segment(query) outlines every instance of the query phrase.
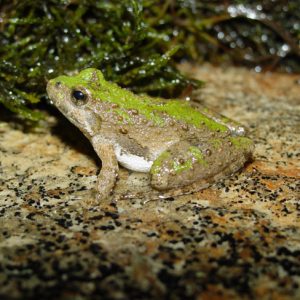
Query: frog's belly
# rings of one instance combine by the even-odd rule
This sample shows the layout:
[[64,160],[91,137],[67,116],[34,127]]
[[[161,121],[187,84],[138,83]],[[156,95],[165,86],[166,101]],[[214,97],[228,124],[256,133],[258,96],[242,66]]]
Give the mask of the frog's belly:
[[146,158],[136,155],[130,153],[126,151],[124,151],[120,145],[115,145],[114,147],[116,156],[118,161],[121,165],[127,169],[138,172],[149,172],[153,163],[153,160],[147,160]]

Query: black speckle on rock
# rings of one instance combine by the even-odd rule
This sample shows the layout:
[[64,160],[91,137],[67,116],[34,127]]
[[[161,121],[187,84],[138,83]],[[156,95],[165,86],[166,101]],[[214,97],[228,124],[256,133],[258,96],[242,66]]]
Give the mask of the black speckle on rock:
[[116,229],[115,228],[115,226],[111,225],[104,225],[97,227],[101,230],[107,231],[112,230]]
[[97,215],[90,217],[89,220],[101,220],[103,217],[103,215]]
[[119,218],[119,214],[114,212],[106,211],[105,214],[105,216],[111,217],[113,219],[118,219]]
[[107,265],[101,265],[99,266],[99,270],[104,278],[108,276],[113,275],[117,273],[123,272],[123,269],[117,264],[112,262],[111,264]]
[[34,220],[34,216],[37,214],[34,213],[30,213],[25,217],[30,220]]
[[92,253],[96,255],[102,253],[103,251],[102,247],[98,244],[96,243],[92,243],[89,248]]
[[281,265],[287,273],[291,276],[300,276],[300,261],[294,262],[288,259],[281,259],[283,260],[279,260],[279,261]]
[[59,218],[61,219],[56,219],[57,224],[65,228],[69,228],[69,227],[73,226],[73,222],[71,220],[67,220],[63,218]]
[[178,282],[180,278],[177,276],[170,273],[167,269],[164,268],[160,270],[158,274],[158,277],[161,282],[165,284],[169,291],[170,290],[177,290],[178,288]]
[[65,241],[66,239],[67,238],[63,235],[59,235],[56,239],[56,240],[57,243],[61,243]]

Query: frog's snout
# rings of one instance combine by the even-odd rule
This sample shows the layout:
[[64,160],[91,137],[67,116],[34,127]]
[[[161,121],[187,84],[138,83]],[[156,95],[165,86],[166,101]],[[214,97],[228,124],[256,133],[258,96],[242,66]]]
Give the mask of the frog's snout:
[[53,79],[52,79],[48,81],[46,89],[47,91],[47,93],[51,101],[51,102],[56,102],[58,97],[57,96],[59,93],[60,89],[62,85],[60,81]]
[[54,79],[52,79],[48,81],[47,86],[47,91],[53,88],[58,89],[60,88],[62,84],[61,83],[61,82]]

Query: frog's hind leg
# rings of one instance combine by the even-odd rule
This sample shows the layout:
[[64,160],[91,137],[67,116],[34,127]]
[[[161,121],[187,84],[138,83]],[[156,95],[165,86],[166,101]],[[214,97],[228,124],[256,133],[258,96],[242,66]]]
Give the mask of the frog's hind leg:
[[[252,145],[250,140],[246,138],[234,137],[230,137],[232,138],[215,140],[209,143],[202,144],[203,159],[207,160],[207,165],[198,167],[195,160],[199,162],[200,158],[199,149],[197,149],[189,143],[181,142],[161,154],[157,161],[155,161],[150,174],[133,172],[128,171],[121,168],[120,173],[120,180],[114,189],[113,200],[140,199],[144,203],[152,200],[172,198],[177,196],[194,193],[206,188],[214,183],[227,177],[239,170],[250,156]],[[184,164],[183,158],[188,159],[187,153],[192,151],[190,157],[194,163],[194,168],[190,169],[187,164]],[[180,170],[176,164],[179,159],[183,169]],[[246,148],[243,150],[243,144]],[[208,170],[204,170],[207,166]],[[208,152],[213,151],[213,153]]]
[[200,179],[187,185],[185,185],[181,187],[169,190],[159,191],[158,190],[157,198],[162,199],[188,194],[195,193],[207,188],[217,182],[223,180],[228,177],[240,170],[246,161],[245,158],[240,160],[242,161],[232,163],[226,170],[211,177],[203,178]]
[[[251,155],[253,145],[250,139],[243,137],[229,137],[227,138],[217,139],[201,142],[195,145],[187,141],[180,142],[173,145],[159,156],[154,162],[150,171],[151,175],[151,185],[156,189],[162,191],[179,188],[182,190],[190,189],[190,193],[196,190],[200,187],[204,188],[216,181],[233,173],[242,167]],[[183,191],[182,193],[188,193]]]
[[156,190],[155,193],[150,194],[148,200],[159,199],[165,199],[188,194],[195,193],[207,188],[213,184],[224,179],[228,177],[239,170],[244,163],[246,161],[241,161],[238,163],[232,163],[224,172],[216,174],[215,176],[210,177],[206,178],[202,178],[190,184],[168,190]]

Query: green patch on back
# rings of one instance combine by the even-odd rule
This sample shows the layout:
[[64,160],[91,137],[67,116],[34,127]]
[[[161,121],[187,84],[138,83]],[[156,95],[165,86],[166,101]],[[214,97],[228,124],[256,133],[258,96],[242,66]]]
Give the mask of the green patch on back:
[[222,144],[224,141],[225,140],[219,139],[211,139],[210,141],[212,145],[215,149],[217,149],[221,148]]
[[193,125],[199,128],[205,126],[211,130],[216,131],[224,132],[228,130],[227,127],[209,118],[197,110],[190,106],[188,102],[177,100],[169,100],[162,106],[158,106],[156,109],[159,111],[164,112],[178,120],[187,123],[185,124]]
[[[206,160],[205,160],[201,151],[198,147],[192,146],[188,148],[187,155],[188,158],[182,162],[175,158],[173,162],[171,160],[171,167],[174,172],[179,173],[183,171],[192,169],[196,162],[197,163],[204,165],[208,164]],[[164,162],[169,161],[170,163],[171,153],[168,151],[164,151],[154,162],[151,168],[150,173],[153,175],[157,174],[160,172]]]
[[250,148],[253,144],[253,141],[250,139],[246,137],[230,137],[230,140],[234,146],[238,149],[246,149]]
[[191,157],[182,163],[180,163],[176,161],[174,161],[173,166],[174,171],[177,173],[179,173],[183,171],[192,169],[196,162],[203,165],[207,165],[207,160],[206,162],[201,151],[198,147],[192,146],[188,148],[188,153]]
[[175,161],[173,163],[173,170],[177,173],[179,173],[186,170],[192,169],[193,165],[192,159],[189,159],[187,160],[183,163],[182,163]]
[[[193,125],[198,128],[205,126],[208,130],[224,132],[228,130],[227,127],[211,119],[192,107],[188,102],[179,100],[165,100],[158,98],[154,98],[147,96],[138,96],[127,90],[121,88],[114,83],[105,80],[102,73],[99,70],[90,68],[82,71],[77,76],[61,76],[55,79],[62,82],[70,88],[83,87],[88,88],[92,96],[100,101],[116,104],[119,106],[119,110],[115,110],[117,114],[121,114],[121,110],[125,111],[132,109],[137,109],[141,115],[158,126],[164,126],[165,122],[165,117],[162,115],[166,115],[189,125]],[[129,122],[131,121],[126,118]]]
[[232,120],[224,116],[222,116],[221,119],[222,122],[226,124],[232,122]]
[[198,147],[192,146],[191,146],[188,151],[192,154],[192,156],[196,159],[198,163],[203,164],[207,164],[207,162],[204,158],[202,152]]
[[160,172],[163,162],[164,162],[171,156],[170,152],[166,151],[163,151],[158,158],[154,161],[150,170],[150,173],[153,175],[158,174]]

